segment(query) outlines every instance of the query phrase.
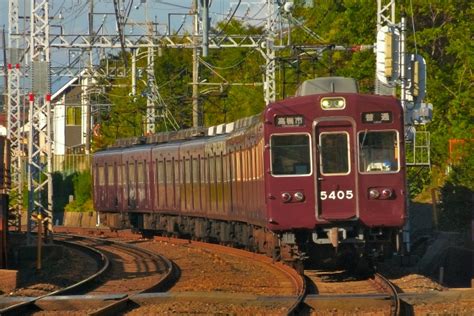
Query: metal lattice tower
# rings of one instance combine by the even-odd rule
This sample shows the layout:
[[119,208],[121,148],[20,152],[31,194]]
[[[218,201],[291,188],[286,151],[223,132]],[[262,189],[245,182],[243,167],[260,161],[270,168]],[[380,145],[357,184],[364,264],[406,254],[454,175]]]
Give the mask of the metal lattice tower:
[[7,125],[7,137],[10,141],[11,145],[11,185],[12,191],[16,193],[16,199],[14,202],[16,206],[11,224],[19,230],[21,225],[20,216],[22,209],[23,192],[22,161],[23,156],[21,126],[22,128],[20,84],[21,74],[19,52],[21,37],[19,33],[19,6],[17,0],[9,0],[9,49],[8,72],[8,102]]
[[[155,56],[154,55],[155,51],[153,47],[149,47],[147,50],[147,66],[146,70],[147,76],[147,81],[150,92],[147,97],[146,115],[145,124],[146,122],[145,134],[151,134],[155,132],[155,105],[153,99],[153,88],[155,84],[154,67]],[[148,31],[151,39],[153,35],[153,24],[148,22]]]
[[51,236],[53,219],[52,180],[51,174],[52,166],[51,108],[50,81],[50,56],[49,33],[49,7],[48,0],[32,0],[31,5],[30,28],[31,35],[30,40],[30,54],[32,69],[32,89],[29,100],[29,129],[28,152],[28,187],[29,193],[27,234],[30,242],[32,228],[34,224],[31,217],[34,212],[42,212],[46,219],[46,233]]
[[[395,0],[377,0],[377,32],[385,25],[391,26],[395,25]],[[393,95],[396,89],[390,86],[386,85],[377,79],[377,74],[375,77],[375,94],[382,95]]]
[[264,99],[266,104],[276,101],[276,90],[275,71],[276,63],[275,58],[276,56],[274,46],[275,28],[276,22],[275,18],[277,14],[275,11],[275,0],[267,0],[267,11],[265,52],[263,54],[266,62],[264,87],[265,91]]

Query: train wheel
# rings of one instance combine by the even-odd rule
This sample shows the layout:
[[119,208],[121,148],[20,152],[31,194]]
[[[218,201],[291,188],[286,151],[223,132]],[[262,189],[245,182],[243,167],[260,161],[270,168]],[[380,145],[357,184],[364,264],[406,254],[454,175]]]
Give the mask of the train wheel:
[[142,238],[147,239],[153,239],[154,235],[154,232],[151,230],[141,230],[141,232]]
[[246,247],[248,251],[253,252],[257,252],[258,248],[258,246],[254,237],[250,237],[248,241],[247,247]]

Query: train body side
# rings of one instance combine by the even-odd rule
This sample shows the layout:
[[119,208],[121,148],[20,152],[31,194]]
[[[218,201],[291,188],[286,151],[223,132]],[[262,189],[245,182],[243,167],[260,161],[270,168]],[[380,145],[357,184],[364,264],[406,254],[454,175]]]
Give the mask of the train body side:
[[226,221],[233,221],[265,226],[266,222],[266,214],[264,192],[263,155],[263,127],[261,123],[246,130],[227,135],[198,138],[191,140],[108,150],[95,153],[93,161],[94,187],[94,205],[99,212],[108,213],[143,213],[166,214],[178,216],[191,216]]

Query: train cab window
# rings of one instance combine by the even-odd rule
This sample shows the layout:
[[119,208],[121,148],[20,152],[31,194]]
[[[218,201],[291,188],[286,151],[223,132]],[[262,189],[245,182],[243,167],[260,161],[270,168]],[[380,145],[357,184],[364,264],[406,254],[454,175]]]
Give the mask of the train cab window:
[[309,134],[293,134],[291,135],[272,135],[270,140],[271,150],[271,157],[272,165],[271,167],[272,175],[278,176],[299,175],[307,175],[311,173],[310,143]]
[[359,171],[362,173],[399,172],[399,148],[398,133],[395,131],[363,131],[358,133],[359,143]]
[[319,137],[320,166],[322,175],[336,175],[347,174],[350,172],[349,157],[349,140],[348,142],[349,135],[345,132],[322,132]]

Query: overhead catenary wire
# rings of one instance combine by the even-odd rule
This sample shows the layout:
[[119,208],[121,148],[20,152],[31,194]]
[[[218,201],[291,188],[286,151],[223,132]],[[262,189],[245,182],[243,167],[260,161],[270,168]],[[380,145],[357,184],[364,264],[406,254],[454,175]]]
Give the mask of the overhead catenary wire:
[[417,41],[416,34],[414,13],[412,0],[410,0],[411,17],[412,25],[413,35],[414,41],[415,55],[417,55],[418,54],[417,49]]

